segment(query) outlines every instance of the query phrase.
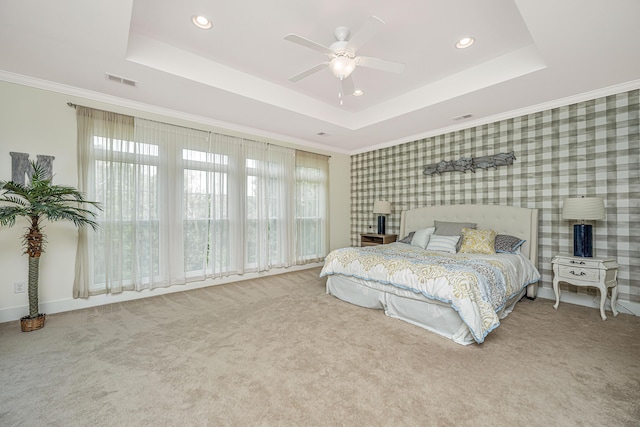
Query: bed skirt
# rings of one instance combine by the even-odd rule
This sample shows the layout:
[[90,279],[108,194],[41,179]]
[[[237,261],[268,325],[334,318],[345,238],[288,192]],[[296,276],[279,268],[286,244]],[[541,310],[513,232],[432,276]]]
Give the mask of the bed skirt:
[[[362,307],[383,310],[387,316],[405,321],[448,338],[459,344],[466,345],[476,343],[467,326],[460,317],[457,311],[447,304],[426,298],[422,295],[388,285],[352,277],[337,275],[331,275],[327,277],[326,292],[342,300]],[[498,314],[500,319],[506,317],[513,309],[515,305],[526,293],[526,287],[522,292],[511,298]]]

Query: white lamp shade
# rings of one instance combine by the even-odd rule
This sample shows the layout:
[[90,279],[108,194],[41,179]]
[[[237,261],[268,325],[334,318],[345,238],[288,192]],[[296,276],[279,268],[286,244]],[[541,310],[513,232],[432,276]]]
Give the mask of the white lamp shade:
[[336,77],[340,79],[344,79],[348,77],[355,69],[356,65],[355,60],[346,56],[338,56],[331,60],[329,66],[332,72]]
[[565,198],[562,213],[562,218],[566,220],[601,220],[605,219],[605,209],[603,199],[599,197],[583,197],[579,198]]
[[391,214],[391,205],[389,201],[376,201],[375,203],[374,201],[373,213],[382,214]]

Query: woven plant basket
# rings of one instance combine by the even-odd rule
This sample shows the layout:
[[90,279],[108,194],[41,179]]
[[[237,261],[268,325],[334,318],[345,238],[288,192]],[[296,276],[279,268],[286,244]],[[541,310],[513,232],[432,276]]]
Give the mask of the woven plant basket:
[[26,316],[20,319],[21,327],[22,332],[28,332],[40,329],[44,327],[45,323],[45,314],[39,314],[37,317],[33,318]]

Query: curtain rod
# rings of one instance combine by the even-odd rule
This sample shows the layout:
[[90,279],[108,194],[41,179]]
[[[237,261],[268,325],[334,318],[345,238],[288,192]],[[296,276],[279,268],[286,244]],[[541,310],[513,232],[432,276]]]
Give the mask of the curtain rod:
[[[321,154],[318,153],[305,150],[295,149],[294,147],[294,150],[312,154],[324,156],[330,158],[333,156]],[[67,102],[68,106],[75,109],[80,104],[76,104],[71,102]],[[202,129],[197,129],[185,126],[178,125],[174,125],[174,126],[178,126],[187,129],[202,131]],[[268,145],[272,145],[276,146],[281,147],[281,146],[277,144],[267,143]],[[94,107],[89,107],[83,106],[82,107],[88,108],[92,108]],[[208,131],[203,131],[206,132],[212,133],[214,132]],[[164,123],[162,122],[157,122],[160,123]],[[150,120],[153,121],[155,120]]]

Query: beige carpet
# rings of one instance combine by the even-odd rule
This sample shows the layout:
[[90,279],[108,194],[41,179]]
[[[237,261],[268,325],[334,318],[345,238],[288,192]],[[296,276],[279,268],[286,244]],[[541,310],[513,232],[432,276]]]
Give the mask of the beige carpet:
[[0,324],[0,426],[470,426],[497,425],[548,426],[636,426],[640,424],[640,318],[622,314],[602,322],[597,310],[563,303],[557,312],[549,300],[523,300],[482,345],[461,346],[417,327],[385,316],[382,312],[360,308],[326,295],[317,269],[50,316],[44,329],[28,333],[19,332],[18,322]]

